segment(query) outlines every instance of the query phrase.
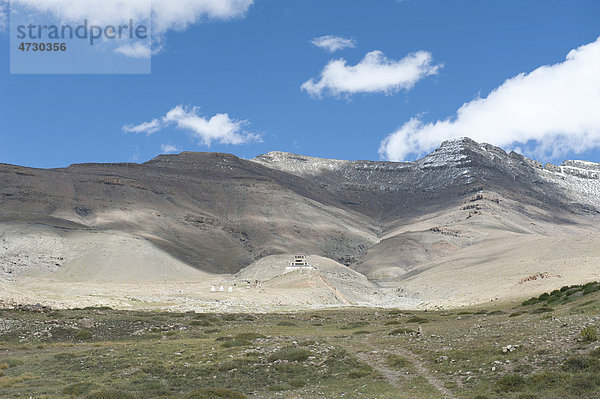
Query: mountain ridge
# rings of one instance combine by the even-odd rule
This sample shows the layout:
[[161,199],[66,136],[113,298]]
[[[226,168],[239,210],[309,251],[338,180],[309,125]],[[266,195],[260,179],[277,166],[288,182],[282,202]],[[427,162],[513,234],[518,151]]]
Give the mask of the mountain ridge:
[[[405,162],[332,160],[274,151],[246,161],[231,154],[191,152],[158,156],[144,163],[76,164],[64,168],[38,169],[0,164],[0,245],[0,278],[16,284],[27,276],[56,277],[68,269],[73,276],[81,265],[92,262],[102,270],[109,270],[96,256],[109,253],[108,242],[122,258],[109,257],[117,274],[130,263],[140,270],[149,257],[138,250],[128,253],[127,246],[138,246],[138,238],[148,243],[145,252],[157,251],[153,259],[171,259],[181,267],[191,268],[187,275],[198,275],[193,270],[216,276],[234,274],[268,256],[303,253],[332,259],[367,276],[389,295],[407,295],[419,300],[436,302],[450,291],[430,291],[422,289],[465,259],[478,259],[473,267],[487,268],[484,254],[500,247],[519,255],[514,266],[495,256],[504,269],[493,278],[507,277],[506,283],[498,282],[512,296],[520,286],[509,285],[539,271],[529,255],[519,249],[520,242],[529,242],[541,251],[549,242],[563,243],[572,240],[595,243],[600,217],[600,164],[583,161],[565,161],[562,165],[542,164],[513,152],[465,138],[443,142],[440,147],[417,161]],[[585,273],[563,271],[564,266],[557,265],[551,275],[571,274],[579,280]],[[542,250],[543,264],[554,264],[548,252]],[[22,255],[28,243],[36,243],[27,257]],[[57,256],[53,244],[64,249],[65,256]],[[159,277],[161,264],[155,264],[153,274]],[[463,298],[468,286],[462,287],[458,297]]]

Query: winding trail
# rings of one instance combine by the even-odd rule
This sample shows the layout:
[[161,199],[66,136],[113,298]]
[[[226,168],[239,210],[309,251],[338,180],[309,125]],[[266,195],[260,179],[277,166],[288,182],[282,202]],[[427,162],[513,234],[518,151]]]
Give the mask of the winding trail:
[[430,385],[436,389],[443,398],[450,399],[458,399],[450,390],[445,387],[443,382],[435,376],[413,352],[403,348],[395,348],[388,350],[379,350],[368,342],[364,342],[363,351],[357,352],[349,347],[345,347],[354,353],[359,359],[368,364],[383,375],[386,380],[393,386],[402,390],[402,379],[408,379],[407,375],[401,371],[392,369],[387,366],[385,356],[389,354],[394,354],[409,359],[418,376],[424,377]]

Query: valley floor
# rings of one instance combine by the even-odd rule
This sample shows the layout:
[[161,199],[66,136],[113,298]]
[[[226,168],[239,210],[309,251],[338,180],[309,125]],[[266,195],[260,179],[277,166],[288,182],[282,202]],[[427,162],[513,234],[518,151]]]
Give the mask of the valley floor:
[[65,398],[375,398],[567,398],[598,397],[600,393],[600,353],[596,328],[600,322],[600,285],[565,287],[522,304],[491,304],[486,308],[420,312],[367,308],[320,310],[290,313],[182,313],[158,311],[128,311],[99,308],[53,310],[36,307],[0,310],[0,398]]

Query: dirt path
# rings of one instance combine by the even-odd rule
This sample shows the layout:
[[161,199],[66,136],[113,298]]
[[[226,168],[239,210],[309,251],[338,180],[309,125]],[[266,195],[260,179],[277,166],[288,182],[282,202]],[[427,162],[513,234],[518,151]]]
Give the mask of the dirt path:
[[[443,382],[436,377],[423,363],[415,354],[408,350],[401,348],[395,348],[392,350],[378,350],[372,345],[368,343],[364,343],[364,348],[368,351],[354,352],[359,359],[368,364],[383,375],[390,384],[398,389],[402,389],[402,379],[408,378],[407,374],[400,370],[390,369],[386,363],[386,355],[393,354],[404,357],[410,361],[418,376],[424,377],[430,385],[436,389],[443,398],[450,399],[457,399],[453,393],[445,387]],[[353,348],[346,348],[351,350]]]

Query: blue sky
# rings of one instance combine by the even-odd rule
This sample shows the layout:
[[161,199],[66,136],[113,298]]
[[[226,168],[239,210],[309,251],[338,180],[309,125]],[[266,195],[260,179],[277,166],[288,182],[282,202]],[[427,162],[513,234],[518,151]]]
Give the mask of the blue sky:
[[[349,1],[345,0],[255,0],[240,14],[230,18],[202,18],[182,29],[166,29],[161,38],[162,49],[152,57],[151,75],[9,75],[9,32],[0,33],[2,68],[0,75],[0,162],[37,167],[58,167],[81,162],[143,162],[169,150],[226,152],[247,158],[275,150],[328,158],[377,160],[383,158],[414,159],[447,136],[480,134],[488,141],[508,149],[518,148],[541,161],[559,162],[570,157],[600,162],[600,127],[590,109],[600,110],[595,93],[597,80],[590,83],[593,90],[570,77],[599,66],[595,43],[599,36],[600,2],[593,0],[486,1],[380,0]],[[360,63],[367,53],[380,50],[389,64],[400,61],[420,50],[430,55],[430,74],[416,79],[409,87],[389,86],[386,90],[370,89],[367,82],[356,90],[323,91],[319,95],[300,88],[311,78],[316,82],[329,61],[344,58],[346,68]],[[470,111],[468,121],[455,120],[458,108],[477,98],[487,99],[491,91],[521,73],[528,74],[541,66],[563,63],[569,51],[588,45],[565,70],[523,78],[505,86],[496,99]],[[568,97],[571,90],[578,97],[591,96],[566,115],[550,114],[558,131],[549,130],[541,120],[544,114],[534,115],[536,102]],[[314,38],[330,34],[353,40],[355,45],[332,53],[311,43]],[[527,114],[517,119],[523,126],[496,124],[509,106],[523,100]],[[157,122],[151,134],[125,131],[153,121]],[[218,139],[223,130],[237,132],[239,141]],[[551,79],[568,81],[549,94],[543,90],[554,85]],[[209,121],[217,114],[228,114],[225,125]],[[207,146],[207,129],[216,134]],[[479,133],[488,123],[491,133]],[[396,132],[385,147],[380,143]],[[541,104],[548,109],[562,104]]]

